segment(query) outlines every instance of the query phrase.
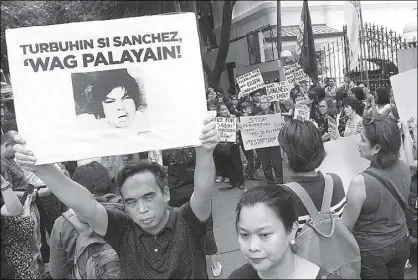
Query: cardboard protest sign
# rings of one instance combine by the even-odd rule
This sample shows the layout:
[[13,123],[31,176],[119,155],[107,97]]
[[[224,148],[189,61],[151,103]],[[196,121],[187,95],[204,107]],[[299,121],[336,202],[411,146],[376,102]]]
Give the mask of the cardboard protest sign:
[[260,148],[275,146],[279,146],[278,140],[278,136],[280,129],[283,124],[283,118],[280,113],[279,114],[257,115],[259,116],[242,117],[240,118],[241,128],[241,133],[244,146],[245,150],[250,150]]
[[300,83],[302,81],[307,81],[309,80],[309,76],[307,76],[303,69],[301,69],[293,73],[293,83]]
[[413,69],[390,77],[390,78],[397,109],[399,114],[400,119],[403,121],[408,121],[412,117],[417,118],[417,68]]
[[299,63],[295,63],[290,65],[284,66],[283,65],[283,69],[285,76],[289,76],[291,74],[295,72],[302,67],[300,65]]
[[309,78],[304,71],[299,63],[296,63],[291,65],[283,67],[285,75],[286,80],[289,84],[293,85],[296,81],[296,83],[300,83],[302,81],[307,81],[310,79]]
[[222,142],[232,142],[232,143],[236,142],[237,122],[237,118],[235,117],[228,117],[230,118],[224,117],[219,117],[215,118],[215,123],[216,121],[219,137],[219,141]]
[[328,124],[328,131],[329,131],[331,135],[331,139],[335,140],[339,138],[339,134],[337,122],[335,119],[329,116],[327,116]]
[[267,85],[266,86],[267,95],[269,102],[284,100],[286,100],[290,98],[290,92],[289,85],[286,80],[281,82],[277,82],[271,83]]
[[259,69],[257,69],[237,77],[236,80],[240,89],[240,96],[243,97],[247,95],[252,92],[265,87],[265,84],[263,78]]
[[305,121],[305,120],[309,120],[310,114],[310,107],[306,105],[302,104],[298,103],[300,104],[296,104],[295,107],[294,119],[297,119]]
[[356,144],[360,141],[360,134],[352,136],[339,138],[337,141],[330,141],[323,144],[326,152],[326,157],[318,169],[320,171],[324,173],[335,173],[341,177],[346,194],[350,183],[353,178],[364,170],[369,167],[370,163],[371,162],[361,157]]
[[[29,148],[33,150],[40,164],[114,155],[129,154],[145,151],[200,145],[199,138],[206,113],[205,92],[195,15],[191,13],[126,18],[114,20],[71,23],[67,24],[10,29],[6,31],[8,53],[19,132],[27,141]],[[193,104],[184,110],[184,99]]]

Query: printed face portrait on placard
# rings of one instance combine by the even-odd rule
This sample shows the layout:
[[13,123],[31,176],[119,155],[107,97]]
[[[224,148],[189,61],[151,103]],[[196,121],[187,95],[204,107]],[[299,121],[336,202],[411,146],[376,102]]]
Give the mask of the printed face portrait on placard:
[[[101,71],[86,73],[72,73],[72,80],[74,97],[76,110],[76,114],[80,120],[86,121],[94,119],[101,124],[96,127],[103,127],[107,126],[117,128],[126,128],[134,124],[136,119],[141,117],[141,113],[145,111],[147,107],[145,100],[145,92],[141,82],[130,75],[126,69],[118,69],[114,70]],[[94,123],[91,124],[95,127]]]

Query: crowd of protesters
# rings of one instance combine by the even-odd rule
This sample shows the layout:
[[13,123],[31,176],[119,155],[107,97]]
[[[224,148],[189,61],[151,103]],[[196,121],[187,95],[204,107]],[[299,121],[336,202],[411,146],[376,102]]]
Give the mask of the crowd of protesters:
[[[337,85],[335,79],[326,79],[324,86],[308,86],[307,82],[295,83],[287,100],[270,103],[263,88],[240,98],[232,89],[226,94],[207,88],[207,111],[216,111],[216,117],[238,118],[236,143],[219,142],[214,116],[208,116],[202,125],[202,146],[198,147],[101,158],[36,166],[36,155],[25,146],[25,141],[20,137],[13,112],[8,112],[2,125],[1,154],[1,279],[120,279],[124,278],[207,279],[206,260],[207,255],[214,277],[222,275],[222,265],[216,257],[218,250],[213,231],[212,196],[215,184],[223,182],[243,192],[236,209],[236,229],[240,248],[248,263],[234,270],[230,279],[340,279],[343,275],[329,269],[328,261],[316,262],[295,249],[299,236],[314,217],[311,210],[288,183],[295,184],[307,194],[317,211],[322,210],[330,183],[329,209],[345,226],[358,249],[360,264],[357,279],[402,279],[410,251],[407,209],[416,206],[416,185],[415,200],[411,202],[411,178],[416,180],[416,119],[402,125],[399,119],[391,88],[379,88],[372,91],[362,82],[355,83],[347,76],[342,85]],[[335,120],[338,126],[338,137],[360,136],[358,151],[361,157],[370,161],[370,167],[352,179],[346,194],[339,174],[324,174],[317,170],[326,157],[324,143],[332,140],[329,117]],[[279,113],[285,122],[278,134],[278,146],[249,150],[244,149],[239,118]],[[310,107],[310,120],[303,121],[294,118],[296,102]],[[245,180],[262,180],[259,170],[263,172],[266,184],[247,190]],[[284,182],[283,166],[291,172],[291,179]],[[415,168],[408,165],[410,157],[415,163]]]

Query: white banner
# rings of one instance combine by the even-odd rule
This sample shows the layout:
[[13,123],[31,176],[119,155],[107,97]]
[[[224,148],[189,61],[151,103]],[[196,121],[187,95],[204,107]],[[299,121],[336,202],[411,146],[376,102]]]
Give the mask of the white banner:
[[360,15],[360,1],[345,1],[345,18],[347,25],[347,37],[349,42],[350,58],[350,65],[349,67],[351,71],[359,65],[360,54],[361,50],[360,41],[360,28],[361,24]]
[[299,103],[300,104],[296,104],[295,107],[294,119],[304,120],[303,121],[309,120],[310,114],[310,107],[306,105]]
[[257,69],[237,77],[236,76],[236,80],[240,89],[240,96],[238,97],[243,97],[247,95],[252,92],[265,87],[265,84],[263,78],[259,69]]
[[290,98],[290,90],[289,85],[286,80],[281,82],[277,82],[271,83],[266,85],[266,89],[267,95],[269,102],[284,100],[286,100]]
[[217,126],[219,137],[219,141],[222,142],[230,142],[234,143],[236,142],[237,122],[237,118],[235,117],[228,117],[230,118],[224,117],[217,117],[215,119]]
[[275,146],[279,146],[278,140],[278,136],[280,129],[283,124],[283,118],[280,113],[278,114],[261,115],[257,116],[243,117],[240,118],[241,129],[241,133],[244,146],[245,150],[249,150],[267,147]]
[[[114,20],[83,22],[58,25],[8,29],[6,35],[10,69],[12,79],[19,133],[27,140],[29,148],[33,150],[40,164],[114,155],[130,154],[145,151],[200,145],[199,138],[206,113],[205,92],[195,15],[191,13],[126,18]],[[190,105],[183,111],[185,99]]]
[[417,68],[413,69],[390,77],[391,83],[399,116],[402,121],[408,121],[412,117],[417,118]]

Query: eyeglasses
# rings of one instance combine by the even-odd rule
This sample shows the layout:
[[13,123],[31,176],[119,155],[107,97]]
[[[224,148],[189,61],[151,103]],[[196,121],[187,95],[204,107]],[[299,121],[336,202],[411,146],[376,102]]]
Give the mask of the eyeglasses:
[[327,108],[329,106],[325,105],[319,105],[319,108]]

